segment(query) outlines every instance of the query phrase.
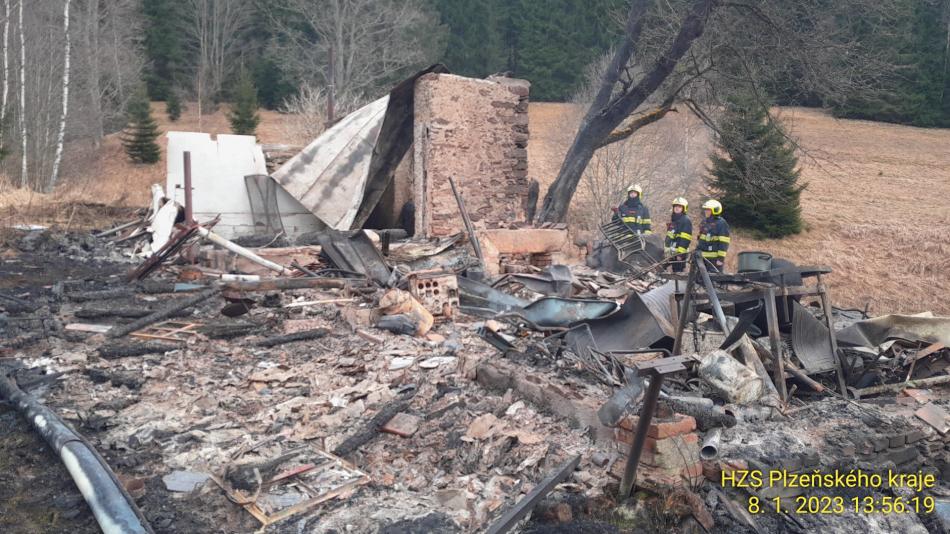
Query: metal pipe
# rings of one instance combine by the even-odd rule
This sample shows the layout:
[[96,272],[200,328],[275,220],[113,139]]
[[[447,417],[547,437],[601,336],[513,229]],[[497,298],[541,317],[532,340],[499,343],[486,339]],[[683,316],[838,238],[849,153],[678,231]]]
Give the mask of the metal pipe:
[[696,261],[707,293],[707,296],[713,309],[716,319],[724,335],[729,336],[730,330],[727,322],[716,291],[713,285],[704,261]]
[[675,333],[672,354],[677,355],[681,354],[682,344],[682,339],[692,300],[692,292],[696,281],[697,273],[697,267],[696,269],[698,251],[691,256],[690,265],[687,282],[684,291],[684,298],[680,305],[678,321]]
[[212,243],[226,249],[266,268],[281,274],[289,274],[289,270],[280,265],[265,259],[247,249],[228,240],[203,227],[199,226],[197,229],[198,234]]
[[459,208],[467,234],[482,269],[486,268],[485,260],[473,225],[469,216],[462,197],[458,190],[452,177],[449,177],[448,179]]
[[650,377],[650,381],[641,410],[633,442],[629,451],[628,457],[620,487],[619,495],[621,500],[628,498],[632,489],[633,484],[636,478],[636,473],[643,447],[647,436],[647,432],[656,408],[663,379],[663,375],[657,374]]
[[716,428],[709,433],[701,446],[700,457],[705,460],[711,460],[717,457],[719,453],[719,448],[721,441],[721,428]]
[[60,457],[91,510],[103,532],[107,534],[153,534],[151,527],[109,467],[90,444],[81,436],[65,425],[51,410],[23,391],[6,374],[0,373],[0,397],[11,403]]
[[190,151],[183,151],[184,173],[184,187],[185,219],[184,221],[186,225],[194,222],[193,213],[192,190],[191,156]]

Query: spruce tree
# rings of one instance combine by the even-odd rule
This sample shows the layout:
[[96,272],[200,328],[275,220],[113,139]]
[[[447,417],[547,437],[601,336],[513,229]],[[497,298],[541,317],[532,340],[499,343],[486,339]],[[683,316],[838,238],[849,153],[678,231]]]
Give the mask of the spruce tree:
[[122,144],[128,156],[133,162],[150,164],[157,162],[160,158],[160,149],[155,139],[160,135],[157,124],[151,115],[150,104],[146,90],[142,87],[134,94],[127,107],[127,126],[121,137]]
[[166,100],[166,113],[170,121],[175,122],[180,118],[183,108],[178,92],[173,89],[171,89]]
[[732,226],[749,229],[757,237],[779,237],[799,233],[802,229],[800,194],[805,186],[799,184],[800,171],[794,148],[778,124],[767,119],[766,107],[750,98],[738,97],[728,102],[717,140],[718,152],[711,155],[709,184],[724,206],[725,217]]
[[235,88],[231,111],[228,116],[233,134],[253,135],[261,119],[257,112],[258,106],[256,89],[250,76],[247,72],[242,72]]

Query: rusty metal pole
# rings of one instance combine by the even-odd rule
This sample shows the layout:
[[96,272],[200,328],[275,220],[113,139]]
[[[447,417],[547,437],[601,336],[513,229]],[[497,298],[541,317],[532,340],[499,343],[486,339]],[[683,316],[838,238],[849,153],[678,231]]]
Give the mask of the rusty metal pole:
[[678,321],[675,332],[672,354],[677,355],[681,354],[683,336],[686,322],[689,316],[689,310],[692,300],[692,293],[698,273],[696,254],[690,256],[690,265],[687,282],[684,291],[684,296],[679,308]]
[[655,360],[637,364],[636,369],[638,376],[649,376],[650,383],[645,395],[634,437],[628,455],[624,473],[619,490],[618,500],[622,501],[629,497],[635,483],[638,464],[651,422],[656,410],[657,403],[665,375],[685,370],[684,364],[691,359],[681,356],[665,357]]
[[194,222],[193,214],[192,191],[191,152],[186,150],[183,154],[184,166],[184,187],[185,221],[186,226]]
[[658,373],[651,373],[649,386],[645,395],[633,441],[631,445],[619,491],[619,497],[621,501],[629,497],[635,480],[638,465],[649,427],[655,412],[664,376]]

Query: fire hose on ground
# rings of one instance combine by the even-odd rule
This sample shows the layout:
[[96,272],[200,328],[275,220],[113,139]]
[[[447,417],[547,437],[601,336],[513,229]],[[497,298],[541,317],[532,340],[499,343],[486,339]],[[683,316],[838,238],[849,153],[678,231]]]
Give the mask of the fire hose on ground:
[[4,372],[0,372],[0,399],[5,400],[15,407],[59,456],[94,515],[103,532],[107,534],[154,534],[140,510],[104,460],[84,438],[64,424],[54,412],[20,389],[15,382]]

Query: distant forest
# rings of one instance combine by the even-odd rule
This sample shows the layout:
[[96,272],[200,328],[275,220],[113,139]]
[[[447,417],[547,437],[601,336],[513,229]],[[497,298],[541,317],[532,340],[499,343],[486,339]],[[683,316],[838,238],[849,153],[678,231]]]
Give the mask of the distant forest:
[[[316,19],[332,17],[337,26],[379,16],[382,32],[389,32],[392,43],[373,43],[388,53],[413,55],[410,61],[389,60],[385,75],[368,84],[352,79],[349,91],[375,92],[425,61],[444,62],[453,73],[479,77],[501,72],[531,80],[533,101],[568,101],[581,85],[590,64],[609,51],[621,29],[627,3],[623,0],[413,0],[398,2],[383,0],[230,0],[230,4],[246,13],[232,31],[241,34],[240,42],[227,46],[224,71],[231,74],[231,83],[220,82],[211,98],[227,101],[238,67],[251,70],[262,105],[276,110],[304,84],[327,85],[330,59],[327,41],[338,41],[337,70],[350,51],[345,31],[332,36]],[[848,95],[840,101],[823,102],[796,85],[797,73],[789,73],[786,86],[771,88],[778,104],[830,107],[839,116],[927,126],[950,126],[950,74],[948,63],[950,43],[950,0],[907,0],[902,3],[901,24],[885,35],[869,30],[861,36],[880,50],[881,56],[896,65],[887,85],[867,94]],[[215,4],[214,0],[149,0],[141,4],[145,33],[145,75],[151,97],[163,101],[172,87],[195,90],[196,22],[202,4]],[[347,90],[338,78],[334,84],[338,90]],[[196,5],[196,9],[181,9],[182,3]],[[392,27],[385,27],[386,19],[395,20]],[[313,54],[301,49],[312,44]]]

